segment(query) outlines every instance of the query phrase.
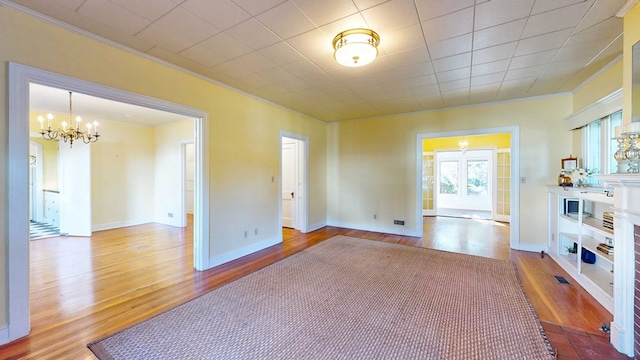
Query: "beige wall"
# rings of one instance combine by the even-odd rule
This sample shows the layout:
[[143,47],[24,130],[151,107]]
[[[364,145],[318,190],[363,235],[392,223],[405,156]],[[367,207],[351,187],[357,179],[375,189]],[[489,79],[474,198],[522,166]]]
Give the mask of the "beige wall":
[[36,161],[42,161],[43,165],[43,189],[50,190],[58,190],[58,144],[55,142],[36,137],[32,137],[29,139],[42,145],[43,155],[43,159],[39,159]]
[[[210,120],[210,133],[205,135],[210,139],[210,217],[207,222],[211,229],[210,248],[213,256],[279,236],[278,219],[278,206],[279,198],[277,182],[271,183],[272,175],[278,180],[279,132],[283,130],[309,137],[309,224],[322,224],[326,217],[326,124],[227,89],[180,71],[67,31],[6,8],[0,6],[0,61],[4,65],[0,74],[0,83],[6,84],[0,88],[0,128],[8,129],[7,108],[7,62],[14,62],[161,99],[206,111]],[[6,250],[7,244],[7,210],[5,205],[0,210],[0,264],[5,264],[0,271],[0,328],[7,322]],[[0,203],[7,204],[7,130],[0,132]],[[260,234],[243,240],[243,230],[260,227]]]
[[155,133],[153,128],[103,120],[100,120],[100,140],[91,145],[92,212],[92,226],[99,229],[110,228],[153,221],[154,215],[154,175],[155,153]]
[[[182,121],[156,127],[155,129],[155,165],[154,170],[155,180],[154,189],[155,197],[154,206],[155,212],[154,216],[156,222],[162,223],[175,226],[181,225],[181,220],[184,214],[181,214],[182,185],[181,183],[183,170],[181,161],[182,151],[181,147],[183,142],[194,141],[194,136],[195,124],[193,119],[189,119]],[[169,213],[173,214],[173,218],[168,216]]]
[[607,96],[615,91],[619,90],[622,86],[623,61],[620,59],[614,62],[576,90],[573,95],[573,111],[576,112]]
[[[570,132],[563,130],[565,116],[571,113],[572,107],[571,96],[560,96],[442,111],[419,113],[331,124],[329,148],[331,160],[329,167],[329,222],[340,224],[361,224],[369,228],[394,228],[393,219],[405,220],[405,229],[416,229],[415,209],[418,198],[416,191],[416,135],[437,132],[511,126],[520,126],[520,176],[527,177],[527,183],[520,186],[520,243],[542,246],[546,243],[546,185],[556,183],[561,159],[569,153],[571,148]],[[377,214],[377,219],[373,220],[373,214]]]

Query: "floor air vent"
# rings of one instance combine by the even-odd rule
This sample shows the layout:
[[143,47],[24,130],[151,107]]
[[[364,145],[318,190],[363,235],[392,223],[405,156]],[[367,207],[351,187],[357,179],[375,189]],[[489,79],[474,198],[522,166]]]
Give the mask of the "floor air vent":
[[566,278],[562,276],[554,275],[554,277],[558,283],[563,284],[569,285],[570,284]]

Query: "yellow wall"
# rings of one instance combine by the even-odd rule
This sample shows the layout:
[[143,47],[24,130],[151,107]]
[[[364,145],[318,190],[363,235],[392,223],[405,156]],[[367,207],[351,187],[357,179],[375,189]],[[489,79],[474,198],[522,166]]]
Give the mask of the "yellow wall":
[[632,90],[633,86],[632,79],[632,46],[640,40],[640,3],[634,6],[624,17],[624,48],[623,71],[623,123],[626,124],[631,122],[631,116],[633,109],[633,105]]
[[[250,244],[278,237],[281,231],[278,227],[279,132],[283,130],[309,137],[309,224],[323,224],[326,218],[326,127],[324,123],[241,94],[180,71],[98,42],[4,7],[0,7],[0,59],[3,65],[0,75],[0,83],[5,84],[0,90],[0,128],[8,129],[7,108],[7,62],[14,62],[137,93],[203,110],[209,113],[210,131],[206,136],[210,139],[210,217],[207,222],[211,230],[210,256],[214,257]],[[0,271],[0,329],[6,322],[7,285],[6,281],[7,207],[0,207],[0,263],[5,265]],[[7,204],[7,132],[0,130],[0,203]],[[258,235],[243,240],[243,230],[256,228],[262,226]],[[273,175],[276,179],[276,183],[270,183]]]
[[622,88],[623,60],[619,60],[601,72],[592,79],[585,83],[576,90],[573,95],[573,112],[576,112],[586,107],[619,89]]
[[459,137],[425,139],[423,142],[423,152],[431,152],[435,149],[457,149],[459,146],[459,141],[464,139],[468,141],[470,149],[482,147],[495,146],[500,149],[510,148],[510,143],[511,139],[510,134],[506,133],[507,134],[478,135]]
[[[527,183],[520,186],[520,243],[542,246],[546,243],[546,185],[556,183],[559,169],[559,161],[569,153],[571,145],[571,133],[563,129],[563,120],[572,110],[571,96],[553,97],[449,110],[418,113],[330,124],[329,151],[333,154],[329,163],[329,221],[338,224],[359,224],[372,229],[394,228],[393,219],[405,220],[405,229],[416,229],[415,211],[418,199],[416,192],[416,140],[417,134],[510,126],[520,126],[520,175],[526,177]],[[373,219],[373,214],[377,214],[377,219]]]

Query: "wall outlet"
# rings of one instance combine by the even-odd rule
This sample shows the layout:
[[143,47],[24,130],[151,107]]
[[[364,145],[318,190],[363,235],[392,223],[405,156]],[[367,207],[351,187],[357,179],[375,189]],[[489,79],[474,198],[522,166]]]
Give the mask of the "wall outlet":
[[258,228],[255,228],[254,231],[254,235],[258,235]]
[[394,225],[405,225],[405,221],[403,220],[394,220]]
[[248,231],[245,230],[244,233],[244,238],[247,238],[248,236]]
[[377,214],[373,214],[373,219],[376,220],[377,218]]
[[174,214],[173,213],[169,213],[166,215],[170,218],[173,218]]

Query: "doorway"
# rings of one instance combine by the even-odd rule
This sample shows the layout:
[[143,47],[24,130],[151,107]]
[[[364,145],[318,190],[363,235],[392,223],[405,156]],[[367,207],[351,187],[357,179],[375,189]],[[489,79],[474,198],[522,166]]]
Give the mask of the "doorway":
[[307,201],[308,158],[307,154],[308,142],[307,137],[290,133],[281,132],[280,138],[280,215],[281,227],[290,228],[306,233],[307,231],[308,208]]
[[28,244],[29,198],[28,183],[29,179],[29,88],[32,83],[58,88],[62,88],[100,98],[183,115],[195,119],[195,163],[194,192],[196,196],[194,204],[195,211],[194,224],[194,267],[198,270],[204,270],[211,267],[209,259],[209,229],[208,225],[209,193],[209,125],[207,112],[105,86],[14,63],[9,63],[9,130],[8,157],[16,160],[9,163],[8,170],[12,175],[8,180],[8,207],[14,210],[8,214],[8,309],[8,327],[4,339],[8,342],[27,335],[30,330],[29,297],[29,248]]
[[493,150],[470,150],[468,151],[436,151],[436,162],[435,171],[436,215],[443,216],[466,217],[473,218],[492,219],[492,203],[494,180],[492,175],[493,161]]
[[[494,152],[491,158],[491,168],[489,177],[493,183],[490,196],[492,204],[491,208],[493,221],[510,222],[509,246],[514,249],[519,248],[519,182],[510,180],[519,178],[519,127],[510,127],[490,128],[421,134],[417,135],[417,180],[416,223],[422,225],[422,217],[437,215],[438,201],[437,195],[438,179],[438,164],[436,157],[437,152],[467,152],[471,150],[489,150]],[[503,145],[496,146],[495,140],[491,137],[506,135]],[[475,181],[471,185],[472,191],[483,191],[478,189]],[[467,192],[468,183],[458,186],[464,188]],[[423,228],[417,228],[416,232],[423,234]],[[471,166],[483,166],[479,162]],[[431,143],[428,147],[427,142]],[[462,146],[464,142],[464,151]]]

